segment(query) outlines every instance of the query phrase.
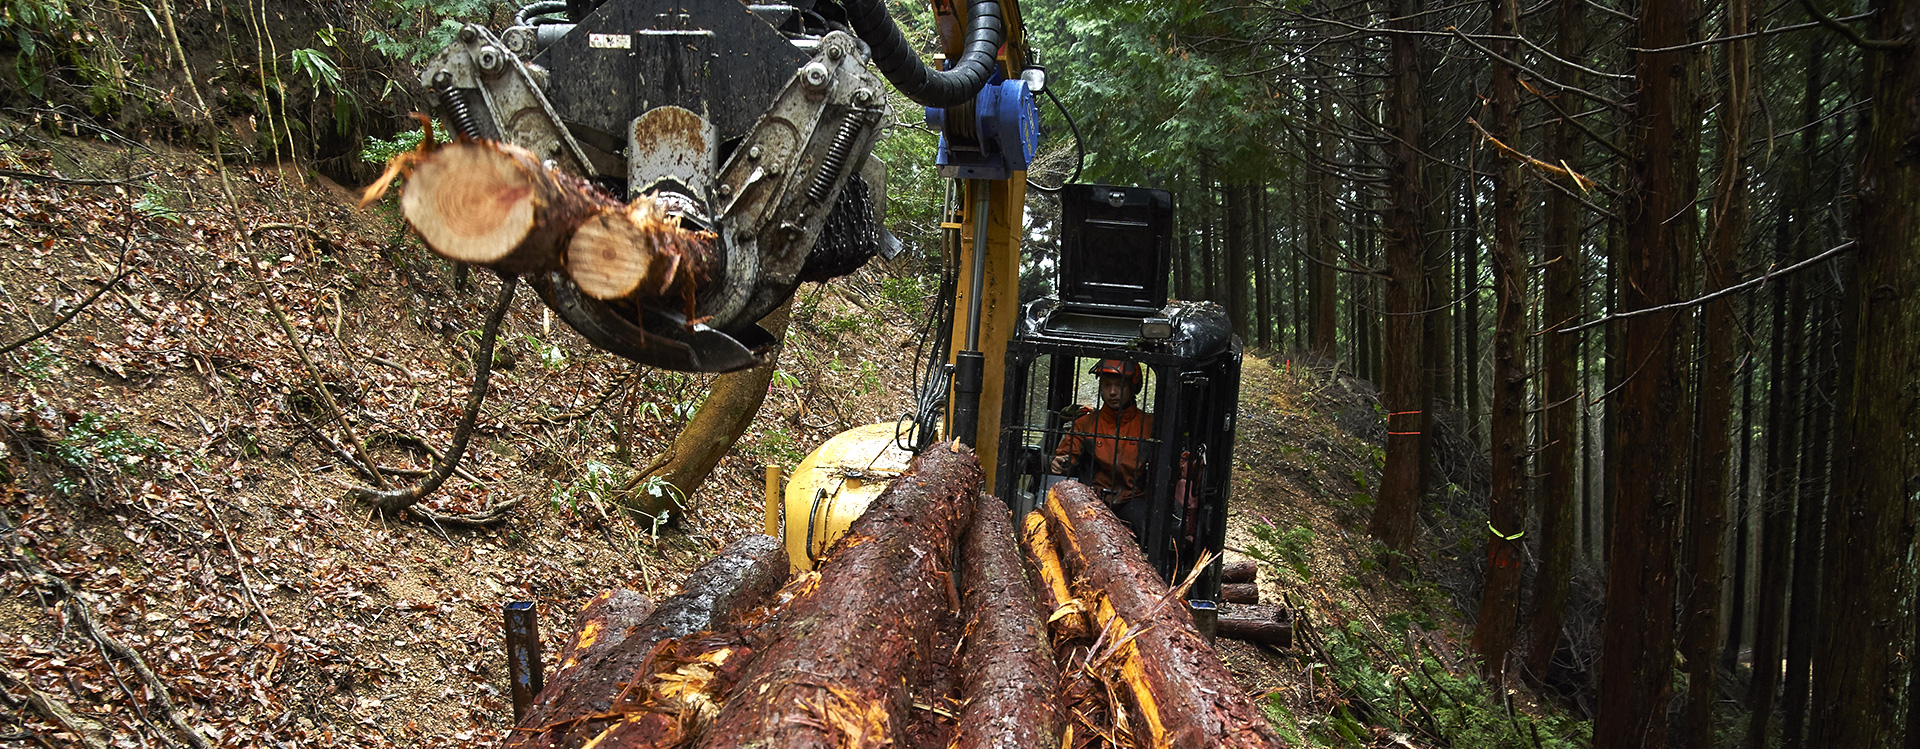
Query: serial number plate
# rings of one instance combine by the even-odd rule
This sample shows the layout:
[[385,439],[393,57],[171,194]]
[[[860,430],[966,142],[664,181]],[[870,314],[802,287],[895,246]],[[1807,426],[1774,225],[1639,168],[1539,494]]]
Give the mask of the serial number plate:
[[628,34],[601,34],[595,33],[588,36],[589,47],[599,49],[632,49],[632,36]]

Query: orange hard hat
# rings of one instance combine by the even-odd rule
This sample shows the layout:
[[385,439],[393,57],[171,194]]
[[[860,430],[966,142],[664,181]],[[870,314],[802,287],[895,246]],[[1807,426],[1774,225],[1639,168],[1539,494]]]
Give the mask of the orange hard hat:
[[1093,366],[1088,373],[1101,376],[1118,376],[1127,378],[1133,390],[1137,392],[1143,387],[1143,376],[1140,368],[1137,363],[1115,359],[1103,359]]

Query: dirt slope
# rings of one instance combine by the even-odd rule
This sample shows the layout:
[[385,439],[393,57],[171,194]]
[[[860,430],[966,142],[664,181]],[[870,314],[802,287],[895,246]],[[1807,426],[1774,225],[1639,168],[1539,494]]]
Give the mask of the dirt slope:
[[[0,565],[0,667],[12,698],[26,695],[18,680],[106,726],[113,745],[167,745],[175,736],[126,663],[110,662],[26,570],[37,565],[70,581],[108,636],[143,654],[189,722],[220,746],[461,746],[493,744],[508,724],[499,617],[506,600],[540,601],[550,654],[566,636],[565,623],[585,599],[613,584],[668,595],[685,571],[725,542],[759,528],[761,462],[791,463],[830,434],[903,411],[913,355],[906,308],[919,301],[877,266],[827,289],[804,286],[767,408],[701,493],[679,529],[656,528],[613,510],[605,492],[665,445],[704,392],[709,378],[645,371],[604,410],[555,425],[530,420],[579,410],[624,379],[629,365],[593,350],[522,290],[499,339],[494,386],[466,470],[428,503],[450,513],[519,502],[498,527],[465,529],[378,518],[343,496],[359,479],[313,437],[327,411],[266,300],[279,301],[332,393],[386,465],[428,468],[420,444],[443,450],[465,398],[473,340],[499,282],[478,273],[461,289],[450,268],[398,233],[391,211],[353,211],[346,192],[263,167],[233,169],[246,237],[235,231],[211,163],[193,154],[106,148],[0,123],[0,169],[62,179],[0,177],[0,346],[41,328],[117,277],[121,279],[56,333],[0,358],[0,502],[12,564]],[[61,744],[72,738],[19,706],[0,713],[0,732],[25,730]],[[144,715],[129,709],[128,690],[139,695]]]

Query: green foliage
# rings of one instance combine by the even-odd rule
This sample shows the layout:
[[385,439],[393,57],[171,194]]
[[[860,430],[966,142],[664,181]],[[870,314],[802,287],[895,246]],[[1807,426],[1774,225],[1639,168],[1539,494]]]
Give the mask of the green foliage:
[[[1265,176],[1282,157],[1269,143],[1285,124],[1281,97],[1267,78],[1233,73],[1270,66],[1271,60],[1258,58],[1260,45],[1223,45],[1219,50],[1198,49],[1194,40],[1259,38],[1264,34],[1254,14],[1243,8],[1216,8],[1191,0],[1065,0],[1060,3],[1022,9],[1033,47],[1047,52],[1056,93],[1074,114],[1088,153],[1086,181],[1154,183],[1156,176],[1210,168],[1214,177],[1229,180]],[[1066,132],[1065,121],[1049,106],[1042,111],[1049,132]]]
[[174,224],[180,224],[183,218],[180,212],[171,205],[177,198],[175,194],[163,188],[153,187],[143,192],[133,205],[134,210],[145,217]]
[[525,334],[520,338],[527,351],[539,359],[543,367],[550,371],[557,371],[565,369],[569,363],[565,350],[556,344],[548,343],[530,334]]
[[393,59],[418,66],[452,42],[463,23],[485,21],[497,4],[486,0],[375,0],[367,17],[385,19],[385,28],[368,29],[362,38],[377,51]]
[[43,43],[54,40],[72,32],[75,22],[66,0],[11,0],[0,4],[0,34],[9,35],[20,50],[15,62],[16,77],[32,96],[40,97],[45,95],[46,72],[43,66],[54,57],[50,46]]
[[[401,153],[418,149],[426,134],[426,129],[415,129],[398,133],[391,139],[382,139],[370,136],[366,138],[360,154],[361,160],[375,164],[385,164]],[[444,143],[452,140],[452,136],[438,120],[433,120],[434,136],[435,143]]]
[[636,493],[647,495],[655,500],[649,505],[663,508],[657,513],[635,512],[651,520],[650,534],[657,537],[660,529],[672,523],[672,508],[683,507],[685,498],[681,491],[661,476],[655,475],[642,480],[635,489]]
[[1264,521],[1250,528],[1256,540],[1250,544],[1247,550],[1248,555],[1269,566],[1282,567],[1293,571],[1303,582],[1311,580],[1312,576],[1309,560],[1309,550],[1315,538],[1315,532],[1309,527],[1302,525],[1283,530],[1269,521]]
[[881,297],[911,318],[918,319],[925,311],[926,301],[933,293],[931,278],[918,275],[884,279],[881,283]]
[[88,413],[81,416],[47,452],[50,458],[78,472],[78,476],[69,473],[55,482],[55,489],[66,496],[77,493],[87,478],[96,473],[116,474],[135,472],[146,460],[167,455],[167,447],[157,440],[136,434],[124,427],[111,425],[100,414]]
[[775,426],[755,435],[759,437],[747,451],[762,460],[770,458],[777,462],[789,464],[797,463],[805,457],[805,452],[799,448],[796,439],[783,427]]
[[[1496,749],[1575,749],[1590,744],[1591,724],[1556,713],[1538,717],[1515,711],[1503,692],[1470,672],[1455,673],[1427,654],[1410,652],[1403,646],[1386,647],[1367,634],[1364,623],[1355,620],[1342,627],[1324,631],[1317,661],[1308,664],[1308,670],[1319,670],[1343,698],[1332,713],[1322,716],[1296,717],[1273,697],[1267,711],[1282,732],[1308,739],[1302,745],[1333,747],[1373,747],[1374,726],[1429,739],[1418,743]],[[1414,623],[1411,615],[1401,614],[1388,617],[1387,629],[1402,635]],[[1386,641],[1405,641],[1404,637],[1387,637]]]
[[603,508],[613,501],[614,495],[626,482],[630,469],[597,460],[588,460],[581,475],[572,482],[556,487],[549,499],[555,508],[578,513],[583,503]]
[[[337,132],[344,137],[351,132],[353,125],[359,118],[360,108],[358,97],[349,89],[342,85],[342,73],[337,63],[326,52],[311,48],[302,48],[291,51],[292,67],[296,74],[305,75],[314,86],[317,95],[331,96],[333,106],[333,118]],[[319,38],[330,45],[334,37],[332,28],[322,30]]]

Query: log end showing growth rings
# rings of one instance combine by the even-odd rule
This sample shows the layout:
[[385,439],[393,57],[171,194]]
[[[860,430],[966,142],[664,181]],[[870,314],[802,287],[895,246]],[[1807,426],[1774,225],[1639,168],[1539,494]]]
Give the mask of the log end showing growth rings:
[[[636,292],[647,279],[652,254],[649,250],[651,237],[628,210],[607,210],[589,219],[578,228],[566,249],[565,264],[573,280],[583,293],[595,299],[612,300],[628,297]],[[637,206],[645,206],[644,199]],[[648,213],[642,207],[640,213]]]
[[403,214],[432,250],[453,260],[484,265],[504,261],[533,229],[536,218],[536,186],[513,159],[501,158],[493,145],[460,141],[437,150],[431,159],[421,159],[400,199]]

